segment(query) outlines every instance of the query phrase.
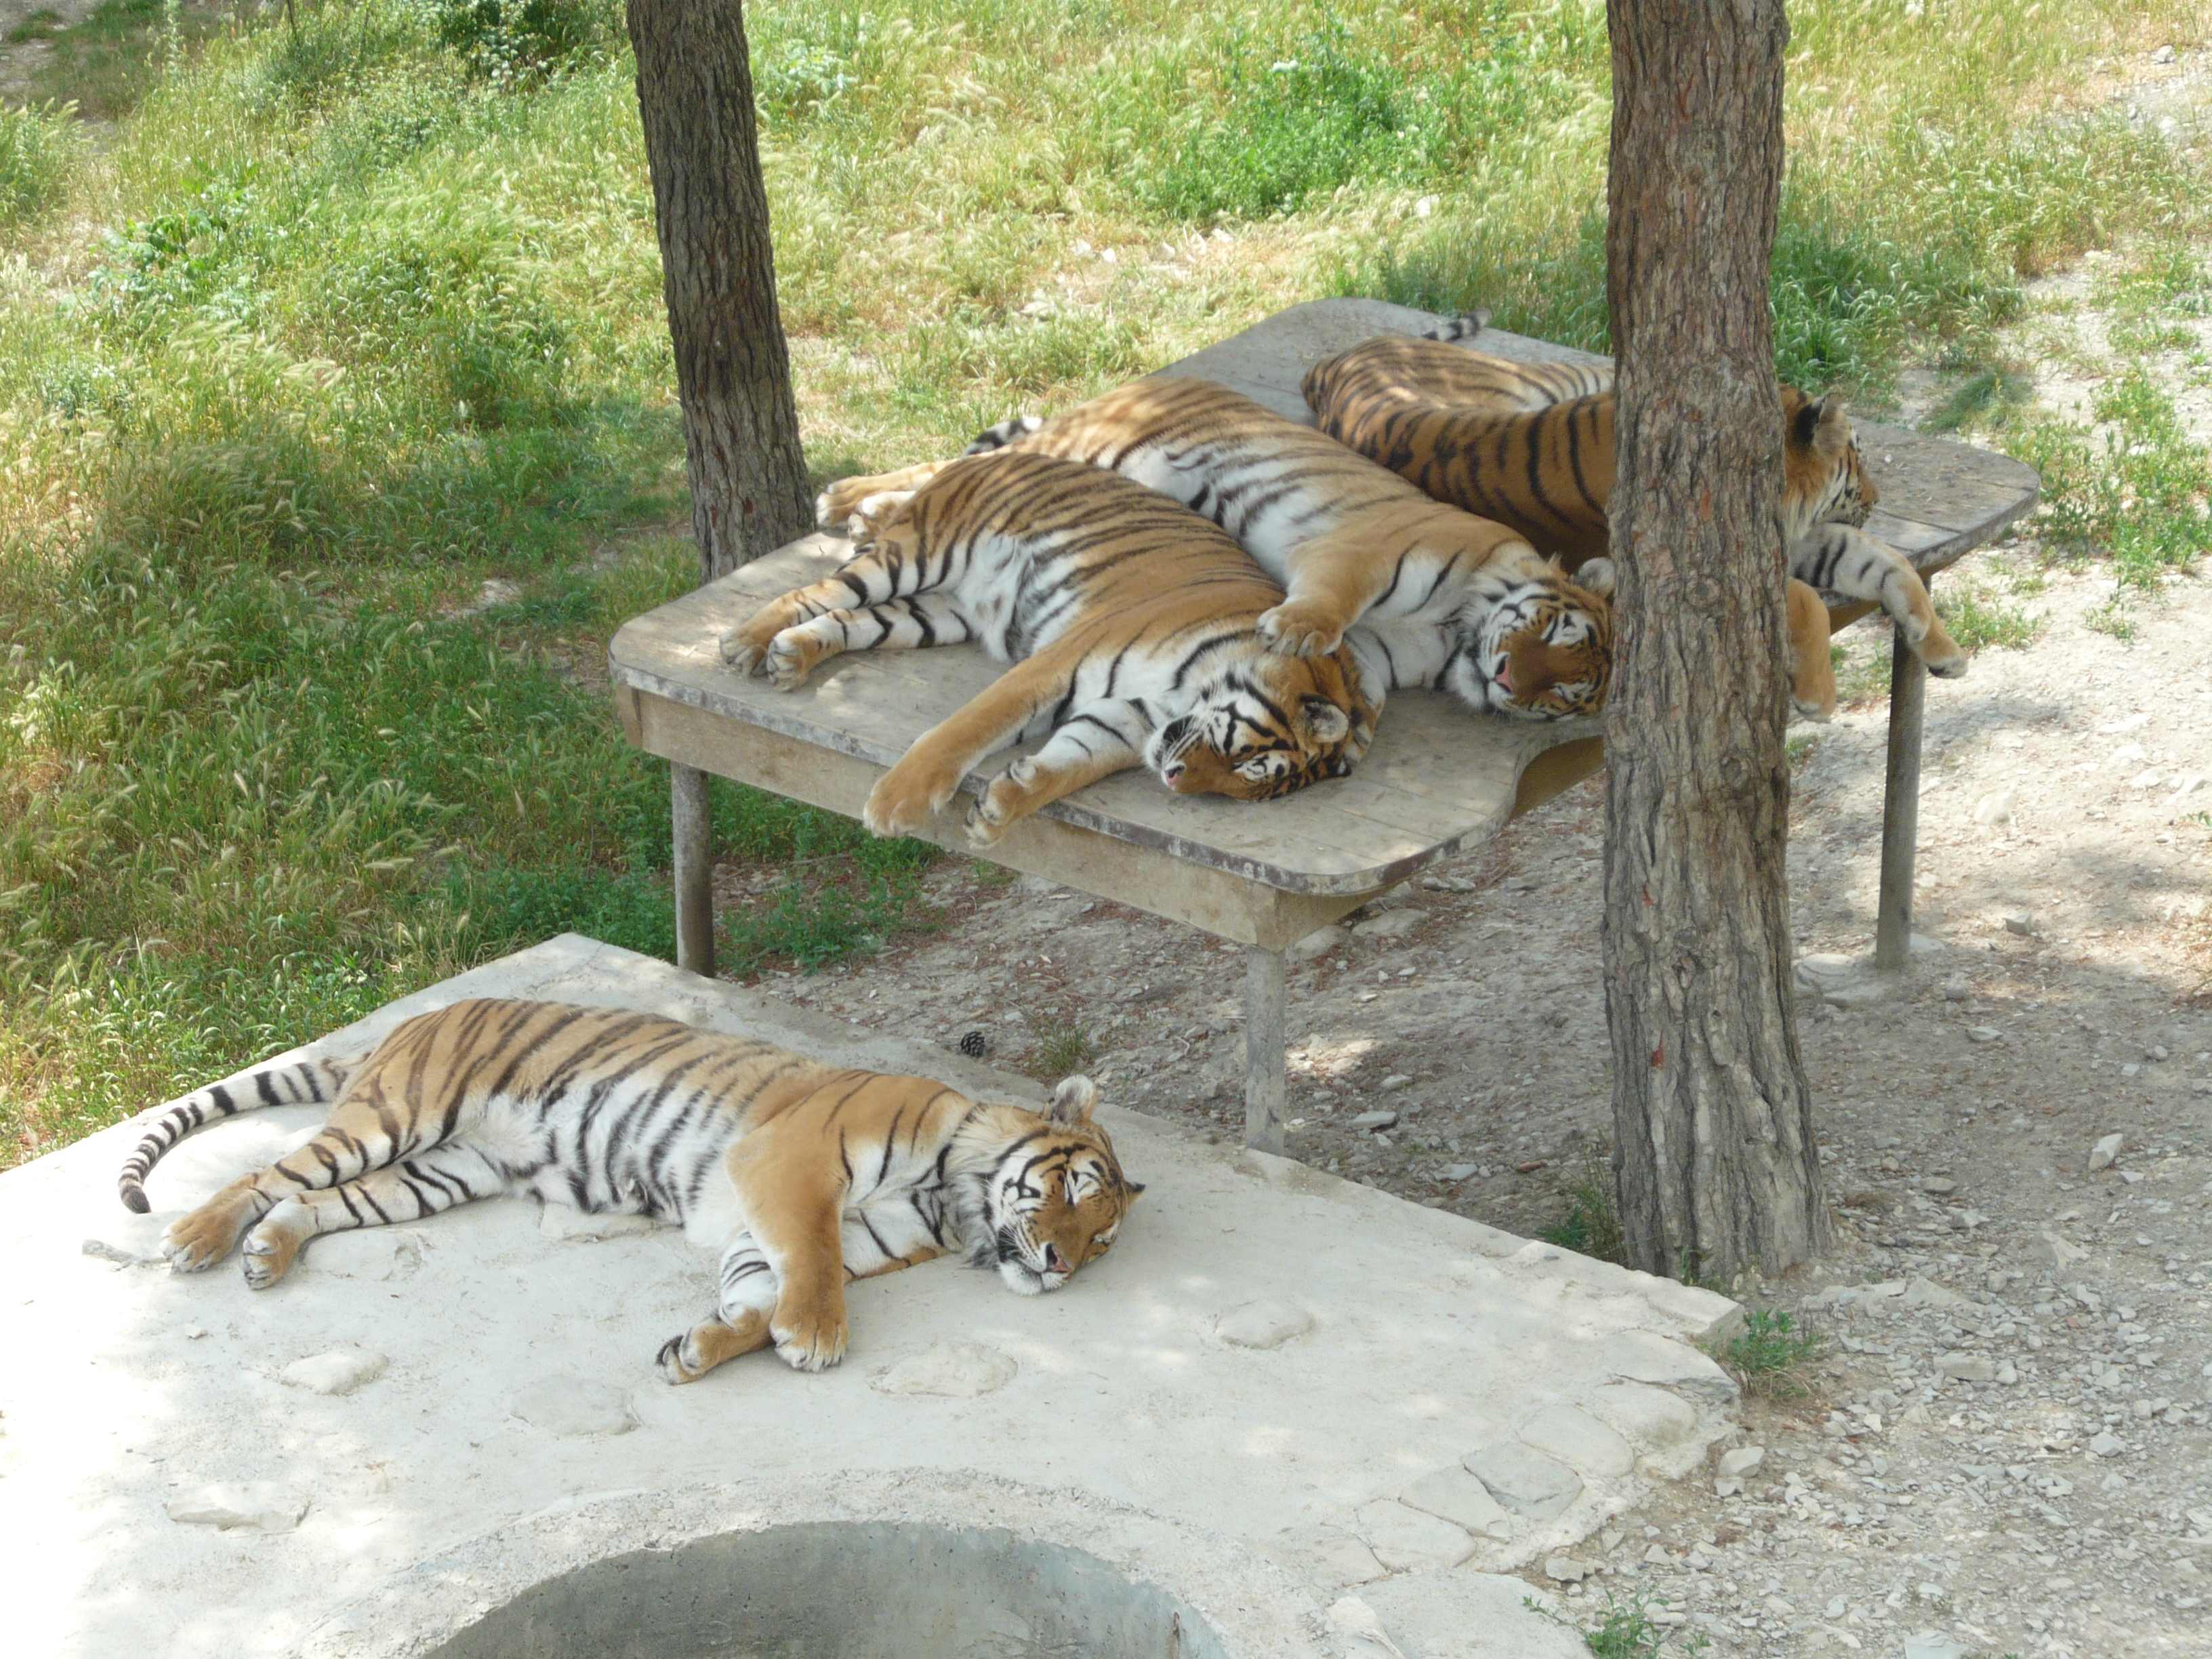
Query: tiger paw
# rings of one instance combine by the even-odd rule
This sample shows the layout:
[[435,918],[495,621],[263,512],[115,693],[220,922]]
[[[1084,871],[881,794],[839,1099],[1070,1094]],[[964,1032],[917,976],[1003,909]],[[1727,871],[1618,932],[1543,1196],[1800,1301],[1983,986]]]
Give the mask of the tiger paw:
[[750,677],[767,659],[775,635],[774,629],[760,628],[750,623],[743,627],[728,630],[720,639],[720,653],[726,664],[742,677]]
[[1342,628],[1335,617],[1313,601],[1287,600],[1260,616],[1256,624],[1259,634],[1269,649],[1276,653],[1306,658],[1327,655],[1336,649],[1342,641]]
[[1921,643],[1918,652],[1929,673],[1940,678],[1953,678],[1963,677],[1967,672],[1969,657],[1947,637],[1939,641],[1932,636]]
[[841,1362],[847,1346],[848,1328],[841,1310],[834,1317],[828,1316],[802,1317],[786,1328],[779,1319],[771,1326],[777,1352],[792,1368],[813,1373],[828,1369]]
[[228,1255],[236,1240],[238,1224],[226,1209],[210,1205],[179,1219],[166,1230],[160,1248],[173,1273],[202,1272]]
[[696,1381],[709,1369],[709,1365],[696,1350],[693,1341],[693,1333],[688,1331],[669,1340],[658,1352],[656,1364],[665,1381],[674,1386]]
[[910,834],[923,827],[951,799],[957,788],[958,775],[956,771],[939,772],[925,764],[912,764],[910,757],[896,766],[873,786],[861,814],[865,827],[874,836],[887,837]]
[[797,628],[778,634],[766,653],[766,668],[778,690],[792,691],[803,685],[818,663],[830,653],[819,640]]

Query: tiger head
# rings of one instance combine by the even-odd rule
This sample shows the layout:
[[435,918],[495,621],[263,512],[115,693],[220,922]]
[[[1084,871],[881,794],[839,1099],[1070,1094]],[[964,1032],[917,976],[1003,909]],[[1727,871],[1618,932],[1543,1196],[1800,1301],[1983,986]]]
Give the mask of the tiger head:
[[1098,1091],[1088,1077],[1073,1076],[1059,1084],[1038,1127],[1012,1139],[987,1176],[984,1195],[984,1222],[971,1248],[971,1259],[977,1266],[994,1265],[1006,1285],[1021,1295],[1035,1295],[1060,1288],[1082,1265],[1109,1250],[1131,1205],[1145,1188],[1125,1178],[1105,1131],[1092,1120]]
[[1474,618],[1447,672],[1449,688],[1471,706],[1523,719],[1550,720],[1597,714],[1602,708],[1610,678],[1613,632],[1611,599],[1617,573],[1610,559],[1588,559],[1571,578],[1555,566],[1515,581]]
[[1265,799],[1289,793],[1320,781],[1347,775],[1371,743],[1378,710],[1352,653],[1344,646],[1323,656],[1301,658],[1267,652],[1255,633],[1241,649],[1221,653],[1220,667],[1197,692],[1189,710],[1165,721],[1146,744],[1146,763],[1177,793],[1220,793],[1241,799]]
[[1779,512],[1785,547],[1792,545],[1823,521],[1861,526],[1880,499],[1879,491],[1864,468],[1855,429],[1847,417],[1842,398],[1832,394],[1815,399],[1787,385],[1782,390],[1785,423],[1784,478]]

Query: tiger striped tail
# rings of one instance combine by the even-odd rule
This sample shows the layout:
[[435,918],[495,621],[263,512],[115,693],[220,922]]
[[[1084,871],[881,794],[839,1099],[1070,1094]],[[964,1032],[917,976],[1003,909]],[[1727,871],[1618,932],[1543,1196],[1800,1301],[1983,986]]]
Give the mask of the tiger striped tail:
[[963,457],[994,452],[1036,432],[1043,423],[1039,416],[1030,415],[1012,417],[984,430],[976,435],[962,453]]
[[366,1053],[303,1060],[251,1068],[178,1100],[161,1113],[122,1169],[118,1183],[122,1203],[135,1213],[147,1213],[150,1206],[142,1184],[158,1161],[185,1137],[208,1124],[243,1112],[283,1105],[329,1103],[337,1097],[346,1080],[367,1057]]
[[1489,325],[1492,313],[1486,308],[1478,308],[1441,323],[1418,337],[1444,342],[1456,342],[1474,337]]

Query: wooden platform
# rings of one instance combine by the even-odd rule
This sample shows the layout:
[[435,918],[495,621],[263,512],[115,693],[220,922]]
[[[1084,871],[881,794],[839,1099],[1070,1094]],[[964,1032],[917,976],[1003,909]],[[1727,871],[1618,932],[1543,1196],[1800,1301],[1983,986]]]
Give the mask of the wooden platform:
[[[1141,769],[1103,780],[1015,826],[989,859],[1189,925],[1248,947],[1248,1140],[1281,1150],[1283,947],[1447,855],[1486,840],[1515,817],[1602,766],[1598,720],[1530,724],[1476,715],[1439,692],[1392,696],[1370,753],[1352,775],[1264,805],[1172,794]],[[1002,672],[972,646],[839,658],[795,693],[736,675],[720,662],[719,636],[766,600],[834,570],[848,550],[842,538],[817,534],[624,625],[610,645],[610,671],[629,740],[674,763],[679,955],[684,965],[711,973],[710,849],[705,845],[704,773],[715,773],[855,817],[869,788],[908,746]],[[1861,447],[1883,498],[1869,526],[1931,576],[2018,519],[2038,498],[2037,477],[2019,462],[1959,444],[1862,422]],[[1298,383],[1311,362],[1378,333],[1419,333],[1438,319],[1382,302],[1343,300],[1297,307],[1161,372],[1212,379],[1310,424]],[[1901,647],[1893,672],[1891,786],[1886,821],[1881,954],[1903,962],[1907,936],[1923,668]],[[1488,331],[1483,349],[1530,360],[1587,356],[1544,342]],[[963,852],[964,804],[954,802],[925,834]],[[975,793],[1008,762],[994,756],[963,787]],[[1838,626],[1866,612],[1856,605],[1833,612]]]

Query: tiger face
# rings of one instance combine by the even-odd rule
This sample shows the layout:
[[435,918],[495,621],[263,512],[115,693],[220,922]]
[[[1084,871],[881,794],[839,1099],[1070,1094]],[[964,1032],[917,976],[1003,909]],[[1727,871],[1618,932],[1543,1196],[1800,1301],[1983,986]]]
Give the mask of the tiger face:
[[1018,1294],[1036,1295],[1059,1289],[1081,1266],[1110,1249],[1127,1210],[1145,1188],[1125,1178],[1104,1130],[1091,1120],[1098,1092],[1088,1077],[1075,1076],[1060,1082],[1046,1112],[1047,1128],[1018,1140],[1004,1152],[989,1176],[986,1191],[987,1231],[976,1243],[977,1265],[994,1263],[1003,1282]]
[[1856,432],[1847,416],[1842,398],[1832,394],[1814,399],[1794,387],[1782,387],[1785,423],[1784,480],[1780,509],[1785,546],[1794,544],[1819,524],[1829,521],[1862,526],[1881,495],[1864,467]]
[[1250,651],[1223,674],[1190,711],[1164,722],[1146,744],[1146,761],[1170,788],[1179,793],[1217,793],[1247,800],[1276,798],[1322,781],[1348,775],[1372,740],[1376,711],[1350,653],[1342,647],[1325,656],[1306,659]]
[[1615,568],[1608,559],[1585,561],[1571,580],[1561,573],[1518,582],[1491,607],[1449,671],[1453,689],[1468,703],[1498,714],[1531,720],[1551,720],[1596,714],[1602,708],[1610,678],[1613,632],[1610,599],[1615,582]]

